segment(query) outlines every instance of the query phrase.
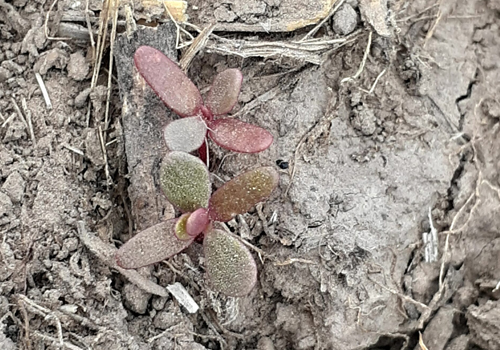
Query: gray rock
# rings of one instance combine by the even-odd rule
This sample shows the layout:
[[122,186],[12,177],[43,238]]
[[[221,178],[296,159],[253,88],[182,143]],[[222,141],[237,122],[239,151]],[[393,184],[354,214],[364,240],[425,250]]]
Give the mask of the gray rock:
[[3,67],[0,67],[0,83],[5,81],[13,76],[13,73],[9,70]]
[[338,34],[343,35],[347,35],[353,32],[357,25],[358,21],[358,15],[351,5],[345,4],[334,14],[333,18],[332,29]]
[[11,339],[6,337],[3,333],[0,333],[0,349],[5,350],[15,350],[16,348],[15,344],[14,343]]
[[171,310],[166,310],[162,311],[159,311],[155,317],[153,321],[154,326],[159,329],[165,330],[177,323],[178,323],[178,319],[179,317]]
[[356,130],[360,131],[363,135],[368,136],[372,135],[376,129],[376,118],[374,114],[373,110],[369,109],[365,107],[360,106],[353,111],[353,115],[351,119],[351,124]]
[[34,72],[38,72],[42,75],[45,75],[49,69],[53,68],[62,69],[67,65],[68,60],[68,56],[66,52],[58,48],[54,48],[48,51],[47,51],[40,55],[38,59],[33,68]]
[[464,335],[461,335],[457,337],[453,339],[452,339],[446,347],[445,350],[465,350],[469,349],[469,340],[468,336]]
[[68,69],[68,76],[77,81],[84,80],[87,76],[90,70],[89,65],[81,51],[79,51],[70,55],[69,61],[67,69]]
[[9,196],[13,203],[17,203],[21,202],[25,189],[25,181],[21,175],[17,171],[13,171],[7,178],[5,182],[2,187],[2,190]]
[[162,310],[165,306],[166,300],[167,302],[167,297],[153,296],[152,305],[154,309],[158,311]]
[[91,88],[87,88],[79,93],[75,98],[74,103],[75,107],[79,108],[83,108],[86,104],[86,102],[88,98],[91,91]]
[[264,337],[260,338],[257,345],[257,349],[260,350],[275,350],[274,344],[273,344],[272,340],[268,337]]
[[[427,326],[422,336],[424,343],[428,349],[437,350],[443,350],[445,346],[451,337],[454,330],[453,319],[456,312],[451,308],[442,307],[437,313]],[[416,348],[417,349],[421,348],[418,345]]]
[[149,300],[151,298],[151,294],[147,293],[138,287],[130,283],[126,283],[123,289],[124,304],[127,308],[132,311],[140,314],[144,314],[146,312]]
[[10,213],[12,209],[13,205],[11,200],[9,196],[2,192],[0,192],[0,217]]

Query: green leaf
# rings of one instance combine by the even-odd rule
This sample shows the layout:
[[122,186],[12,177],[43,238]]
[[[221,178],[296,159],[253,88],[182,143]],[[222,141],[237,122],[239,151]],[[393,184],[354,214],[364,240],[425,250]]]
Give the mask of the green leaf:
[[230,112],[236,103],[240,92],[243,77],[241,71],[237,69],[227,69],[216,76],[213,82],[206,101],[206,105],[213,115],[221,115]]
[[277,172],[271,167],[261,167],[242,174],[230,181],[226,183],[214,193],[210,199],[209,208],[209,215],[211,220],[225,222],[230,220],[236,215],[245,213],[256,204],[268,197],[278,184],[279,176]]
[[206,269],[211,282],[212,287],[216,290],[228,296],[239,297],[247,295],[254,288],[257,278],[257,269],[256,264],[252,256],[248,250],[240,241],[224,231],[218,230],[212,230],[205,233],[204,244],[204,253],[206,264]]
[[160,171],[160,183],[163,191],[169,201],[183,212],[192,212],[199,208],[207,207],[211,191],[208,171],[204,163],[198,158],[187,153],[175,151],[167,154],[162,163]]
[[123,268],[128,269],[134,269],[149,265],[166,259],[180,252],[186,248],[192,243],[194,238],[188,240],[182,241],[176,238],[174,230],[176,219],[172,219],[160,223],[140,232],[123,245],[116,253],[115,257],[118,265]]
[[205,139],[207,131],[206,124],[200,117],[196,116],[197,117],[191,117],[175,120],[167,125],[164,130],[164,139],[169,150],[172,151],[180,151],[188,153],[198,149],[203,143]]

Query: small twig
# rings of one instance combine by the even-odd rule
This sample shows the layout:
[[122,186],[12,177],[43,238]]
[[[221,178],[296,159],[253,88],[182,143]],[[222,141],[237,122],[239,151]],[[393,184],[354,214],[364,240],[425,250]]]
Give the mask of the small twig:
[[64,343],[62,330],[62,326],[60,321],[56,314],[51,310],[41,306],[37,304],[33,301],[23,295],[19,295],[19,299],[26,305],[31,307],[35,314],[39,314],[46,319],[52,318],[55,322],[57,330],[58,336],[59,347],[64,348]]
[[79,149],[66,144],[62,144],[62,148],[63,147],[73,152],[82,156],[84,156],[84,152]]
[[16,113],[12,113],[5,121],[1,126],[2,128],[6,126],[16,115]]
[[107,156],[107,152],[106,147],[104,142],[104,138],[101,126],[100,125],[98,129],[99,131],[99,139],[101,147],[101,150],[103,154],[104,166],[105,174],[106,178],[106,182],[108,186],[112,184],[112,181],[109,173],[109,169]]
[[259,254],[260,254],[265,257],[269,257],[269,254],[268,254],[259,248],[256,247],[247,241],[236,235],[230,231],[230,230],[225,223],[220,223],[221,225],[227,233],[236,239],[237,239],[242,243],[250,248]]
[[21,101],[21,103],[24,113],[25,113],[28,127],[28,129],[33,145],[36,145],[36,141],[33,128],[31,116],[31,112],[28,107],[27,104],[26,99],[23,97]]
[[50,14],[56,4],[58,0],[54,0],[49,9],[46,15],[45,20],[44,27],[44,31],[46,39],[51,40],[70,40],[73,38],[65,37],[53,37],[49,36],[48,27],[48,23]]
[[147,340],[148,343],[151,343],[161,338],[166,335],[170,337],[174,337],[170,334],[173,329],[179,326],[180,326],[180,324],[176,324],[168,328],[164,331],[157,335],[152,337]]
[[285,198],[286,197],[291,187],[292,186],[296,171],[298,159],[299,157],[299,151],[300,147],[304,144],[309,134],[310,130],[308,130],[301,138],[295,149],[294,154],[294,159],[290,176],[289,183],[284,193]]
[[380,78],[386,73],[387,69],[386,67],[377,77],[372,85],[372,87],[368,91],[364,89],[360,88],[359,89],[364,92],[370,95],[372,94]]
[[437,230],[434,226],[432,216],[431,208],[429,207],[428,217],[430,226],[430,232],[423,232],[424,250],[424,256],[425,262],[431,263],[437,261],[438,257],[438,249],[439,243]]
[[347,77],[341,80],[341,84],[350,81],[357,79],[361,74],[363,71],[370,51],[372,39],[373,32],[371,30],[369,33],[367,46],[366,47],[362,61],[356,73],[351,77]]
[[492,291],[494,293],[499,290],[500,290],[500,280]]
[[[176,41],[176,49],[180,49],[187,46],[191,45],[194,39],[194,37],[186,30],[180,26],[174,18],[169,9],[165,1],[163,3],[165,10],[176,27],[176,34],[177,32]],[[187,35],[190,39],[191,40],[180,45],[180,39],[181,31]]]
[[404,22],[416,17],[417,17],[430,10],[437,6],[439,6],[439,4],[435,4],[431,5],[421,11],[420,12],[410,16],[396,20],[396,22]]
[[114,13],[113,14],[112,27],[110,41],[110,49],[109,68],[108,77],[107,90],[107,94],[105,112],[105,116],[104,129],[107,130],[109,125],[109,109],[111,96],[112,86],[112,74],[113,68],[114,46],[116,35],[117,26],[118,12],[118,5],[113,8]]
[[32,350],[30,332],[29,319],[26,308],[24,304],[19,304],[20,308],[23,315],[24,321],[24,333],[25,331],[24,338],[24,343],[25,343],[28,350]]
[[188,68],[192,60],[200,50],[202,50],[207,44],[208,40],[214,29],[216,25],[216,23],[211,24],[205,28],[198,35],[192,42],[192,43],[183,55],[179,63],[179,65],[183,71],[187,71]]
[[419,330],[419,345],[421,349],[422,350],[428,350],[428,349],[424,343],[423,340],[422,334]]
[[13,104],[14,108],[16,111],[19,117],[23,123],[26,129],[28,130],[28,125],[19,107],[19,106],[14,98],[11,98],[11,100]]
[[425,48],[428,41],[433,35],[442,17],[441,5],[442,1],[442,0],[439,1],[439,6],[436,18],[433,24],[427,33],[423,44],[423,48]]
[[316,265],[317,263],[313,261],[305,259],[299,258],[290,258],[282,262],[274,262],[274,265],[277,266],[286,266],[297,262],[300,263]]
[[428,306],[409,297],[403,294],[393,290],[385,286],[373,279],[369,277],[368,278],[368,279],[382,288],[391,293],[406,301],[411,303],[425,310],[429,310],[429,306]]
[[[41,333],[37,331],[36,331],[32,334],[34,335],[44,340],[45,340],[49,341],[53,343],[57,343],[58,341],[58,339],[52,337]],[[67,342],[63,342],[62,344],[62,348],[66,347],[67,348],[71,350],[83,350],[83,349],[71,343]]]
[[41,76],[37,71],[35,74],[36,79],[38,83],[44,99],[46,104],[47,109],[52,109],[52,104],[45,85],[43,80]]
[[86,0],[85,15],[87,27],[89,34],[91,44],[92,60],[95,60],[96,54],[95,47],[95,43],[93,35],[92,26],[91,26],[89,5],[90,0]]
[[332,6],[329,12],[325,18],[324,18],[311,30],[300,40],[304,41],[308,38],[314,35],[326,21],[328,21],[331,16],[337,11],[339,7],[343,4],[344,0],[340,0],[336,6]]

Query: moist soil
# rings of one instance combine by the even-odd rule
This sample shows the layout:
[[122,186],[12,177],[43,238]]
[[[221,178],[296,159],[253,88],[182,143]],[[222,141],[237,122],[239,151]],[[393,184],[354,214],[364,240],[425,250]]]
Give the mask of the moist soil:
[[[346,1],[340,15],[330,17],[311,38],[348,39],[315,54],[300,55],[291,48],[313,28],[327,1],[308,7],[288,1],[191,2],[187,9],[193,24],[205,27],[212,17],[222,24],[190,63],[187,74],[205,95],[215,74],[227,68],[241,68],[245,80],[233,116],[269,129],[275,139],[270,149],[258,154],[232,154],[210,143],[211,170],[215,189],[247,168],[274,164],[281,174],[280,185],[269,200],[228,223],[228,227],[259,250],[252,250],[258,266],[258,284],[246,298],[229,298],[214,292],[206,278],[201,244],[193,244],[183,253],[150,267],[129,271],[116,267],[113,252],[137,232],[176,214],[157,188],[157,168],[165,152],[160,129],[175,117],[138,77],[131,60],[135,48],[145,43],[157,47],[176,61],[187,52],[176,48],[176,28],[161,9],[155,13],[140,2],[123,3],[118,14],[118,33],[111,52],[110,39],[106,40],[101,68],[91,82],[95,64],[86,15],[95,41],[103,4],[97,1],[48,3],[43,0],[0,1],[0,349],[432,349],[500,349],[500,175],[500,99],[500,7],[495,0],[461,0],[437,3],[429,1]],[[224,40],[248,44],[274,42],[276,50],[238,54],[219,45]],[[180,283],[200,307],[191,314],[165,287]]]

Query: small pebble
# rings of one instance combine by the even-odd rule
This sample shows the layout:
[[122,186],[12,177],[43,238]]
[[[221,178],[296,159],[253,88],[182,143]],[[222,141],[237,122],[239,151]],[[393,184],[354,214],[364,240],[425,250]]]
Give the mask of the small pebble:
[[334,14],[333,18],[332,27],[335,32],[340,35],[347,35],[353,32],[357,26],[358,20],[358,15],[351,5],[345,4]]
[[124,303],[127,308],[132,311],[139,314],[144,314],[147,310],[147,308],[151,294],[145,292],[141,289],[133,284],[128,283],[124,285],[123,291]]

